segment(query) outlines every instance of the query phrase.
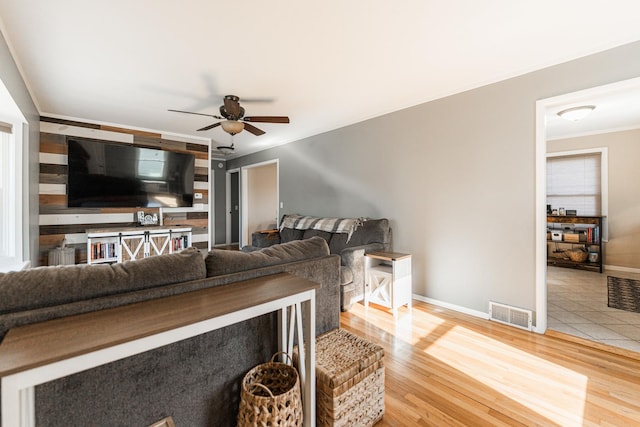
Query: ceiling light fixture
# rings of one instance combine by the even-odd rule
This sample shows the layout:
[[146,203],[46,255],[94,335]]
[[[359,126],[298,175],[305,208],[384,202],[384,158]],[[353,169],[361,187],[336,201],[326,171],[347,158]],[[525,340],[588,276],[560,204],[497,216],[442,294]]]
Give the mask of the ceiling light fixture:
[[221,125],[224,131],[232,135],[234,135],[244,130],[244,124],[245,123],[234,120],[226,120],[221,123]]
[[557,115],[567,120],[572,121],[578,121],[582,119],[592,112],[596,107],[593,105],[584,105],[586,106],[581,106],[569,108],[558,112]]

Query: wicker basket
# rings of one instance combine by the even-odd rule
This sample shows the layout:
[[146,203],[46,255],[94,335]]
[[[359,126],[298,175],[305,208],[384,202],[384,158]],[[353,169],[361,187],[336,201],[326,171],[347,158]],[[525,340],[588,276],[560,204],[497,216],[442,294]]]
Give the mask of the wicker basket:
[[571,249],[573,250],[568,250],[564,252],[569,256],[569,257],[571,261],[578,262],[585,262],[588,256],[588,252],[581,249]]
[[269,362],[257,366],[249,371],[244,377],[241,387],[241,398],[238,415],[238,426],[301,426],[303,419],[299,377],[297,371],[293,366],[283,363],[274,362],[274,358],[281,353],[276,353]]
[[384,416],[384,351],[382,347],[354,335],[343,329],[337,329],[318,336],[316,340],[316,408],[318,426],[347,427],[356,426],[361,427],[372,426]]

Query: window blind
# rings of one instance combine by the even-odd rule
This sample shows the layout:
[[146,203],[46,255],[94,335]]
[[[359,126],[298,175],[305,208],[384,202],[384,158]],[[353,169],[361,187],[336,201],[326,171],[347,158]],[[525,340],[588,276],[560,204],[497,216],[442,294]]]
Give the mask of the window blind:
[[547,157],[547,204],[551,205],[552,209],[564,208],[568,210],[576,210],[577,215],[601,215],[602,210],[601,183],[601,153],[588,153],[584,154],[552,157]]

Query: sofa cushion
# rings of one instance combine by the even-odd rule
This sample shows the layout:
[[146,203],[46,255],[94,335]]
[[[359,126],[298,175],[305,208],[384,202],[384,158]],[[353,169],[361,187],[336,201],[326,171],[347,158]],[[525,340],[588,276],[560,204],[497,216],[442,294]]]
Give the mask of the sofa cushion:
[[344,233],[334,233],[331,238],[329,242],[329,246],[331,254],[336,254],[340,255],[343,249],[344,249],[350,245],[347,244],[348,234]]
[[217,276],[269,266],[325,256],[329,255],[329,249],[325,240],[319,237],[314,237],[306,240],[297,240],[285,243],[274,245],[257,251],[247,252],[216,249],[211,250],[205,259],[207,277]]
[[332,233],[326,231],[310,229],[306,229],[308,230],[304,230],[303,237],[303,239],[308,239],[316,236],[319,237],[323,238],[328,244],[331,239],[332,235]]
[[204,278],[206,277],[206,267],[202,256],[196,248],[188,248],[178,253],[157,256],[114,264],[57,266],[39,267],[16,272],[0,273],[0,314],[53,306],[100,297]]
[[356,229],[352,235],[348,243],[348,247],[358,246],[373,243],[391,243],[388,242],[390,234],[389,231],[389,224],[388,219],[384,218],[383,219],[367,220],[363,221],[363,224]]
[[296,240],[302,240],[303,236],[305,230],[301,230],[289,228],[284,228],[280,230],[280,243],[284,243]]

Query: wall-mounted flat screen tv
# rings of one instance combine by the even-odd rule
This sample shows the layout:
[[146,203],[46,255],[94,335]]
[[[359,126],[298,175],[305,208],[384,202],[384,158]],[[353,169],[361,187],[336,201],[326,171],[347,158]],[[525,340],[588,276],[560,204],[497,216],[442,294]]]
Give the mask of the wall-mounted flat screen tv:
[[193,190],[195,167],[195,158],[193,154],[138,147],[130,145],[72,138],[68,138],[68,183],[67,187],[68,207],[191,207],[193,203]]

